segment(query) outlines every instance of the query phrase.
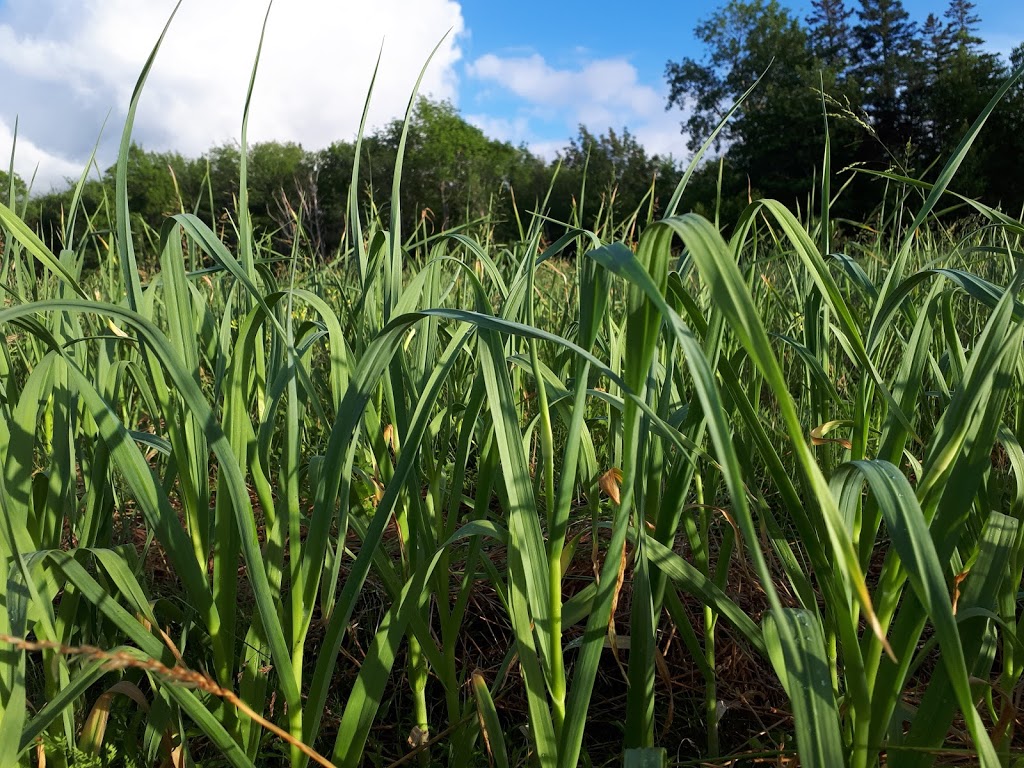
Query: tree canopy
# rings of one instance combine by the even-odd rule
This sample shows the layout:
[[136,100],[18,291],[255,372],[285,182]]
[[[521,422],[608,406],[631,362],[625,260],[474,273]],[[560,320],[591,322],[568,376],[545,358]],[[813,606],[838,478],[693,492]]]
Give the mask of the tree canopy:
[[[848,169],[891,169],[925,178],[934,173],[1014,67],[1024,64],[1024,46],[1005,59],[986,51],[976,8],[971,0],[949,0],[946,10],[913,20],[900,0],[815,0],[803,19],[777,0],[728,0],[694,28],[705,55],[667,61],[668,107],[684,110],[682,129],[691,151],[699,147],[738,99],[761,78],[719,137],[718,145],[691,179],[681,204],[728,221],[750,199],[769,196],[795,208],[805,208],[819,186],[826,126],[831,140],[831,166],[848,186],[839,202],[839,214],[866,220],[879,199],[874,178]],[[547,236],[556,239],[562,225],[614,225],[661,215],[682,174],[679,159],[650,154],[628,128],[581,126],[554,159],[540,158],[526,146],[494,140],[462,116],[452,103],[420,98],[410,119],[398,201],[404,230],[428,233],[485,220],[494,238],[507,243],[519,238],[516,212],[544,209],[551,221]],[[356,142],[341,139],[318,151],[283,142],[261,142],[248,148],[248,205],[256,231],[286,248],[299,223],[317,253],[326,258],[338,249],[345,233]],[[128,161],[129,206],[138,221],[155,229],[169,213],[192,211],[229,239],[233,236],[239,195],[240,147],[224,143],[195,158],[131,146]],[[953,188],[990,204],[1017,211],[1024,203],[1024,87],[1009,92],[959,172]],[[360,205],[386,217],[403,125],[397,119],[362,138],[357,187]],[[73,197],[71,188],[29,199],[23,180],[14,177],[15,198],[41,234],[56,243],[63,237],[64,214]],[[111,167],[87,181],[81,197],[87,211],[111,204],[115,168]],[[6,201],[11,187],[7,174],[0,172],[0,193]]]
[[0,170],[0,201],[9,206],[15,206],[20,210],[21,206],[25,204],[27,197],[27,186],[23,179],[16,173],[12,175],[5,171]]
[[[695,33],[706,49],[703,59],[668,60],[665,72],[669,88],[669,106],[689,111],[683,126],[693,148],[702,143],[723,115],[764,72],[762,81],[721,136],[727,160],[722,168],[739,178],[723,179],[723,188],[776,198],[795,207],[807,202],[820,173],[826,116],[831,137],[832,168],[892,168],[926,179],[952,150],[1012,70],[1013,63],[985,51],[979,32],[980,19],[971,0],[951,0],[942,16],[932,13],[920,24],[911,18],[901,0],[861,0],[849,8],[842,0],[815,0],[803,24],[776,0],[731,0],[696,26]],[[1019,88],[1000,105],[953,187],[989,203],[1015,209],[1024,204],[1024,189],[1005,180],[1020,177],[1024,136],[1012,133],[1024,109]],[[858,178],[840,201],[848,214],[865,217],[876,199],[866,177]]]
[[[421,226],[426,234],[485,219],[495,227],[494,236],[507,243],[519,236],[513,204],[523,211],[537,210],[548,198],[552,240],[559,235],[558,221],[595,226],[600,213],[605,221],[624,219],[642,206],[655,211],[673,191],[680,175],[673,160],[650,155],[628,130],[611,130],[596,136],[584,125],[553,161],[543,160],[524,146],[493,140],[465,119],[451,103],[420,98],[414,107],[408,130],[399,196],[403,226],[408,233]],[[248,206],[255,229],[286,247],[298,221],[317,252],[326,258],[339,247],[345,229],[356,142],[341,140],[315,152],[293,143],[265,142],[248,147]],[[154,152],[132,144],[128,158],[129,205],[135,220],[155,229],[167,215],[182,211],[195,213],[229,239],[233,236],[239,191],[240,148],[233,143],[214,146],[199,158],[187,158],[176,152]],[[358,188],[361,204],[389,217],[392,182],[403,124],[397,120],[362,138]],[[55,244],[62,236],[62,217],[74,194],[70,188],[34,198],[28,219]],[[86,183],[82,197],[87,209],[94,209],[113,199],[114,166]],[[578,206],[585,172],[588,199],[582,213]]]

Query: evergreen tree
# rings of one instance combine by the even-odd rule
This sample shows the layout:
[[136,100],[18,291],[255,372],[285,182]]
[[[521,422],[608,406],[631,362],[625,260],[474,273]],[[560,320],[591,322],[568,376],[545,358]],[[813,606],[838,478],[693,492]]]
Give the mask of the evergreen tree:
[[812,5],[813,12],[805,18],[813,53],[823,64],[838,75],[843,75],[851,62],[852,43],[850,26],[848,22],[853,13],[853,9],[847,8],[842,0],[813,0]]
[[731,167],[748,183],[751,194],[777,198],[787,203],[804,202],[811,187],[814,171],[821,161],[822,116],[819,73],[809,47],[807,34],[793,15],[776,0],[732,0],[696,27],[695,34],[708,47],[708,56],[702,63],[689,58],[666,64],[666,76],[669,87],[669,107],[678,106],[690,113],[683,130],[689,134],[691,150],[700,145],[722,118],[722,110],[733,104],[753,83],[756,77],[766,72],[758,87],[751,93],[720,136],[730,147]]
[[933,85],[943,70],[948,64],[948,60],[953,48],[949,27],[943,24],[938,16],[931,12],[926,19],[921,31],[921,53],[920,60],[927,72],[929,86]]
[[[972,122],[983,109],[1006,76],[1005,66],[998,58],[981,50],[982,40],[975,32],[980,20],[973,12],[973,4],[967,0],[951,0],[944,22],[934,13],[928,16],[915,43],[916,54],[909,69],[911,76],[906,93],[905,109],[914,132],[911,138],[921,156],[918,168],[939,167],[957,145]],[[979,198],[989,198],[993,189],[991,176],[999,170],[993,164],[992,141],[977,143],[960,167],[955,184],[959,192]],[[993,117],[985,131],[990,135],[997,131],[998,118]],[[997,113],[1011,106],[1005,102]]]
[[977,30],[980,24],[980,17],[974,13],[975,4],[969,0],[950,0],[949,6],[944,14],[948,22],[947,30],[949,38],[952,44],[959,52],[977,54],[983,41],[977,34]]
[[936,14],[931,13],[927,17],[914,44],[914,54],[911,59],[905,100],[905,108],[908,115],[913,117],[914,134],[911,140],[922,149],[926,155],[933,157],[939,152],[941,140],[936,127],[936,85],[947,70],[952,47],[947,27]]
[[892,152],[911,138],[912,121],[908,120],[904,100],[909,82],[914,58],[916,26],[911,20],[901,0],[862,0],[854,33],[857,43],[855,72],[864,91],[864,105],[872,120],[873,126],[883,144]]

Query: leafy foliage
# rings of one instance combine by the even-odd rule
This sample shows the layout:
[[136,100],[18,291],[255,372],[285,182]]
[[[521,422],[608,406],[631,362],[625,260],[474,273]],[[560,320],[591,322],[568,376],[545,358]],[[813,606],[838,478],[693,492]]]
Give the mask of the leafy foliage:
[[[828,116],[833,168],[893,169],[925,176],[936,171],[938,161],[950,153],[1009,73],[1012,63],[982,50],[974,4],[963,0],[952,0],[942,16],[932,13],[918,26],[900,0],[863,0],[849,8],[840,0],[814,1],[802,27],[787,8],[771,0],[731,0],[696,27],[695,34],[706,46],[706,58],[667,62],[668,104],[689,110],[684,128],[694,149],[702,143],[721,116],[765,70],[767,74],[721,137],[727,159],[723,188],[728,195],[777,197],[793,209],[806,206],[816,188],[816,176],[821,170],[822,112]],[[1001,133],[959,170],[958,186],[964,193],[1013,210],[1024,204],[1024,196],[1006,186],[1002,164],[1020,156],[1023,138]],[[873,214],[878,192],[866,179],[855,174],[842,180],[849,187],[837,205],[837,213],[861,220]],[[1016,92],[1007,96],[993,122],[1014,121],[1024,106]]]

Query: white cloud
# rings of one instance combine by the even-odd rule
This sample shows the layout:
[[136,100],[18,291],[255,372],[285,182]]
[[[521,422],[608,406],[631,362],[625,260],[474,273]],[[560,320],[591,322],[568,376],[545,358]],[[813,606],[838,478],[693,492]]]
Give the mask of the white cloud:
[[[498,136],[515,142],[526,141],[536,153],[550,158],[576,134],[577,126],[582,123],[593,133],[601,134],[609,128],[620,129],[626,126],[649,152],[681,158],[687,153],[685,137],[681,133],[679,112],[665,112],[667,94],[663,85],[655,87],[640,81],[638,70],[625,58],[593,59],[573,69],[552,67],[539,53],[528,55],[503,57],[492,54],[481,56],[467,66],[468,75],[492,88],[497,87],[509,92],[520,100],[517,116],[504,122],[504,127],[516,127],[512,135]],[[537,123],[551,120],[555,115],[565,133],[565,139],[560,141],[537,136]]]
[[506,141],[518,145],[529,129],[528,120],[524,115],[512,118],[497,117],[484,114],[469,114],[464,116],[466,121],[479,129],[489,138],[501,141]]
[[678,111],[667,112],[663,110],[657,114],[637,125],[633,133],[649,153],[665,156],[671,155],[677,160],[689,159],[691,153],[687,146],[688,136],[682,133],[682,117]]
[[[460,4],[454,0],[387,0],[358,4],[319,0],[278,0],[272,8],[251,106],[249,140],[297,141],[312,149],[355,134],[380,45],[384,46],[370,114],[371,126],[402,114],[418,74],[433,48],[449,30],[423,80],[422,91],[438,98],[455,98],[457,84],[454,66],[461,56],[458,41],[464,27]],[[0,80],[9,88],[0,104],[0,118],[10,126],[19,114],[23,133],[37,145],[43,178],[57,178],[46,156],[65,157],[84,164],[108,112],[112,110],[100,161],[110,163],[136,80],[175,3],[171,0],[8,0],[0,12]],[[150,150],[174,149],[192,155],[239,136],[242,110],[266,6],[247,0],[184,0],[155,62],[141,99],[134,137]],[[27,151],[16,163],[20,173],[34,165]],[[9,140],[0,135],[0,158],[10,154]]]
[[533,154],[550,161],[555,160],[561,151],[563,151],[568,143],[568,139],[547,139],[545,140],[533,140],[528,142],[529,149]]
[[469,65],[468,72],[472,76],[500,84],[522,98],[536,105],[554,107],[573,106],[601,110],[649,111],[660,107],[664,102],[653,88],[638,82],[637,69],[626,60],[617,58],[593,60],[577,70],[552,68],[539,53],[524,57],[502,58],[493,54],[486,54]]
[[[32,182],[34,191],[47,191],[56,186],[63,186],[64,179],[80,177],[85,162],[75,162],[46,151],[22,136],[18,136],[16,151],[16,171],[27,184]],[[0,152],[6,152],[0,163],[0,169],[6,171],[9,167],[10,151],[15,139],[13,129],[0,117]],[[0,196],[5,192],[1,189]]]

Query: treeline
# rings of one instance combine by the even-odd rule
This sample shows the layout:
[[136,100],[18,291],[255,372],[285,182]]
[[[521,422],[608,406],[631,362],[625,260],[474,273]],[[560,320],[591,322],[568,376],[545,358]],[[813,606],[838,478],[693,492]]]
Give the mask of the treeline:
[[[464,225],[486,227],[497,242],[514,242],[520,237],[518,222],[542,206],[552,220],[550,237],[561,234],[558,222],[580,223],[590,228],[618,226],[643,205],[643,221],[669,197],[680,179],[676,162],[648,153],[627,130],[594,136],[582,125],[554,162],[544,160],[523,147],[493,140],[462,118],[452,104],[420,98],[411,116],[401,174],[400,199],[403,232],[428,235]],[[264,142],[249,147],[247,170],[248,203],[255,231],[274,240],[279,250],[288,248],[300,222],[305,246],[324,259],[333,256],[343,239],[356,149],[355,141],[339,141],[320,151],[309,151],[294,143]],[[214,147],[199,158],[188,158],[176,152],[152,152],[134,144],[129,151],[127,181],[130,209],[143,239],[147,228],[155,231],[168,215],[183,211],[197,214],[229,242],[235,235],[241,156],[237,144]],[[363,214],[390,218],[394,172],[403,125],[398,119],[362,139],[357,202]],[[26,220],[53,245],[59,245],[73,191],[70,187],[29,199]],[[81,199],[86,211],[113,210],[115,165],[85,184]]]
[[[865,222],[879,206],[882,180],[850,169],[889,170],[925,179],[934,174],[1012,70],[1024,64],[1024,46],[1017,46],[1008,61],[985,50],[974,5],[967,0],[951,0],[942,16],[931,14],[919,23],[911,19],[900,0],[860,0],[854,9],[840,0],[813,0],[811,14],[802,20],[776,0],[732,0],[695,28],[706,49],[705,58],[668,61],[669,108],[682,107],[691,150],[696,150],[732,106],[763,72],[767,72],[719,137],[718,148],[692,178],[681,206],[711,216],[720,204],[722,222],[731,222],[750,198],[773,197],[804,211],[819,189],[827,114],[835,191],[845,183],[837,213]],[[550,218],[549,239],[561,234],[562,222],[606,229],[621,226],[639,209],[639,224],[662,213],[683,172],[676,159],[649,154],[627,129],[596,135],[583,126],[552,162],[520,146],[493,140],[462,118],[451,103],[419,99],[410,121],[399,196],[404,231],[429,234],[465,225],[485,227],[498,243],[516,241],[519,219],[542,208]],[[354,141],[340,141],[314,152],[292,143],[267,142],[251,146],[248,158],[248,203],[257,232],[286,250],[301,223],[306,248],[325,259],[337,252],[346,227],[349,187],[357,151]],[[214,147],[198,159],[132,146],[128,160],[129,203],[137,222],[155,230],[168,215],[182,210],[199,215],[229,241],[234,235],[238,197],[240,149],[231,144]],[[1017,213],[1024,201],[1024,86],[1009,91],[958,174],[953,190]],[[391,216],[391,192],[402,127],[397,120],[363,138],[359,166],[358,203],[364,215]],[[72,190],[68,189],[28,198],[23,181],[14,179],[15,196],[28,206],[26,219],[53,246],[60,247]],[[81,199],[87,212],[112,211],[115,169],[111,167],[86,183]],[[0,172],[0,192],[6,200],[10,180]]]
[[[815,172],[822,168],[825,124],[823,114],[828,113],[832,169],[859,168],[888,170],[924,178],[932,178],[1012,71],[1024,64],[1024,44],[1015,48],[1007,60],[986,50],[975,5],[967,0],[951,0],[941,15],[932,13],[922,20],[911,19],[901,0],[861,0],[852,6],[841,0],[813,0],[810,14],[802,20],[775,0],[732,0],[696,27],[707,54],[700,60],[668,61],[665,74],[670,88],[669,104],[689,110],[686,124],[691,148],[696,148],[762,71],[767,73],[759,87],[748,97],[721,136],[726,151],[723,184],[726,199],[736,201],[748,195],[773,197],[795,206],[806,202],[816,183]],[[1006,95],[957,175],[952,190],[1016,212],[1024,202],[1024,87],[1019,85]],[[863,221],[878,204],[880,183],[867,175],[844,175],[838,181],[854,180],[839,201],[846,214]]]

